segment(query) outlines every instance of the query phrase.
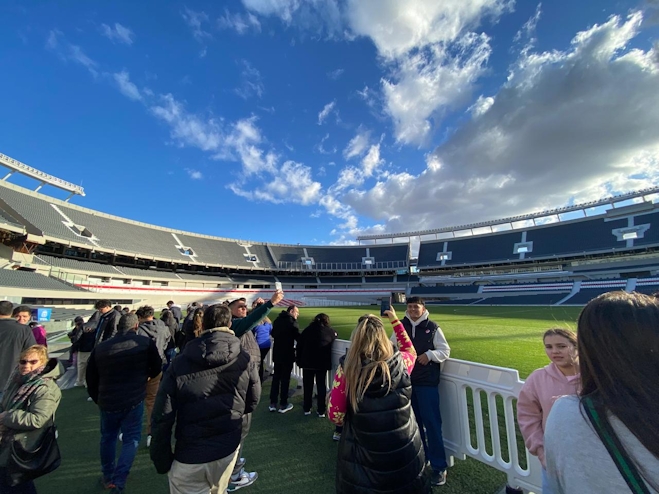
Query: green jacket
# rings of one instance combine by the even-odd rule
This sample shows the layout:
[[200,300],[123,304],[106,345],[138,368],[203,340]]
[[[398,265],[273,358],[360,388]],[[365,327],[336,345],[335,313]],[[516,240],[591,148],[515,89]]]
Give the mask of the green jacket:
[[266,317],[273,308],[272,302],[268,300],[267,302],[255,308],[244,318],[233,318],[232,321],[231,329],[237,337],[240,337],[258,325],[262,319]]
[[[40,443],[42,435],[46,428],[53,423],[53,418],[61,399],[61,392],[55,381],[63,374],[64,368],[58,360],[53,358],[49,360],[41,376],[47,379],[29,396],[20,409],[8,411],[4,417],[3,424],[14,436],[14,440],[18,440],[25,449],[33,449]],[[20,387],[18,383],[9,383],[0,403],[0,412],[4,412]],[[9,443],[4,443],[0,453],[0,467],[5,467],[9,456]]]

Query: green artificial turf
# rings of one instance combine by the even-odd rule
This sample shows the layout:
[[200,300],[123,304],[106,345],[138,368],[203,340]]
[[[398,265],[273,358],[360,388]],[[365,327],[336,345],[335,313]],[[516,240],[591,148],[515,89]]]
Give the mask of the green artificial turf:
[[[251,431],[246,440],[244,455],[248,459],[247,470],[258,470],[259,478],[255,484],[240,491],[246,493],[327,494],[335,492],[334,484],[337,443],[331,440],[333,427],[328,420],[319,418],[314,414],[308,417],[303,416],[300,393],[293,398],[294,409],[285,415],[267,412],[269,381],[265,382],[262,401],[255,412]],[[543,331],[553,326],[574,328],[579,308],[499,307],[462,307],[430,306],[431,318],[440,324],[452,349],[452,357],[518,369],[522,377],[547,363],[541,340]],[[63,458],[61,468],[36,482],[40,494],[102,492],[98,480],[100,476],[99,443],[100,438],[98,409],[93,403],[87,402],[85,389],[77,388],[65,391],[56,417],[59,431],[59,442]],[[450,468],[447,485],[434,491],[449,494],[492,494],[500,490],[505,481],[505,475],[475,460],[467,459]],[[168,493],[167,477],[156,473],[150,461],[147,450],[142,444],[128,479],[126,493]],[[327,313],[340,338],[347,340],[360,314],[380,312],[378,306],[358,307],[302,308],[299,320],[301,330],[320,312]],[[398,315],[403,317],[404,307],[397,307]],[[279,312],[276,308],[270,316],[273,320]]]

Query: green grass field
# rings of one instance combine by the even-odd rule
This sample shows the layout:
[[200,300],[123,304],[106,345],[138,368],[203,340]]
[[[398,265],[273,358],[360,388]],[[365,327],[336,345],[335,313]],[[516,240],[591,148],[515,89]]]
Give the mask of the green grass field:
[[[259,480],[241,493],[329,494],[334,492],[336,445],[331,439],[333,427],[326,419],[302,416],[301,395],[292,398],[295,408],[287,414],[269,413],[267,407],[270,384],[266,381],[261,402],[255,414],[251,431],[247,439],[244,454],[248,461],[247,469],[259,471]],[[522,378],[547,363],[541,340],[543,331],[554,326],[573,328],[580,309],[567,307],[462,307],[430,306],[431,317],[440,324],[452,349],[451,357],[518,369]],[[86,401],[85,391],[81,389],[65,390],[57,415],[63,461],[60,469],[36,482],[41,494],[103,492],[97,482],[100,475],[98,446],[100,437],[98,410],[94,404]],[[503,474],[476,461],[459,461],[450,469],[447,485],[434,491],[449,494],[494,494],[506,482]],[[302,329],[320,312],[327,313],[340,338],[347,340],[359,317],[365,313],[378,313],[379,306],[357,307],[302,308],[299,320]],[[141,447],[128,480],[127,493],[168,493],[167,477],[156,473],[149,459],[148,449]],[[404,308],[397,306],[398,316],[403,317]],[[271,314],[273,320],[279,312],[276,308]]]

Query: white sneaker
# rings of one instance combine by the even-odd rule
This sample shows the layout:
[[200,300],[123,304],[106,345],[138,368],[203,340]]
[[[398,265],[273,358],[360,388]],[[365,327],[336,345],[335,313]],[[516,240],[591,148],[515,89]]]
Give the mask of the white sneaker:
[[88,402],[92,402],[93,401],[92,397],[88,397],[87,400]]
[[123,440],[123,433],[120,433],[118,436],[118,439],[121,443]]
[[293,405],[292,403],[288,403],[286,407],[278,409],[279,413],[285,413],[293,409]]
[[309,416],[311,415],[311,411],[305,411],[304,414],[305,416]]
[[320,418],[324,418],[326,417],[325,413],[317,413],[318,417]]
[[146,447],[149,448],[151,444],[152,438],[152,436],[151,435],[147,435],[146,443]]
[[257,480],[258,476],[257,472],[246,472],[242,470],[239,477],[235,480],[232,478],[227,488],[227,492],[233,492],[242,488],[248,486],[252,484]]
[[270,406],[269,404],[269,412],[276,412],[277,410],[277,406],[275,404],[271,404]]

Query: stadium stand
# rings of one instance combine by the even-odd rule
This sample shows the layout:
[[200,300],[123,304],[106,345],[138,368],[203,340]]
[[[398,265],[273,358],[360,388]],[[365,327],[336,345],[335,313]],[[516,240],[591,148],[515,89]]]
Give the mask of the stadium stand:
[[278,267],[283,268],[286,266],[281,263],[300,263],[302,258],[306,256],[303,247],[299,246],[270,245],[269,245],[269,248],[273,255]]
[[29,271],[0,269],[0,286],[5,287],[10,287],[39,290],[75,291],[79,292],[84,290],[69,285],[56,279],[48,277],[38,273]]
[[351,284],[355,284],[359,285],[363,282],[362,277],[352,277],[348,276],[344,277],[334,277],[320,276],[319,278],[321,283],[325,284],[342,285]]
[[278,274],[277,278],[281,283],[297,285],[302,284],[310,285],[314,285],[318,284],[318,279],[314,276],[300,276],[296,277],[290,276],[279,276]]
[[150,269],[141,269],[132,267],[124,266],[115,266],[115,269],[129,277],[136,277],[148,279],[180,280],[180,277],[175,274],[175,273]]
[[478,301],[473,305],[554,305],[561,301],[567,295],[564,293],[544,293],[540,294],[534,294],[530,295],[518,294],[506,296],[491,296]]
[[67,270],[80,271],[87,273],[101,273],[116,277],[120,277],[122,272],[110,265],[67,258],[62,258],[42,255],[40,256],[34,256],[35,259],[39,259],[51,266]]
[[370,256],[375,258],[376,263],[407,261],[409,257],[409,246],[406,242],[402,244],[384,245],[367,245],[369,257]]
[[366,283],[392,283],[395,281],[394,280],[393,276],[365,276],[364,278]]
[[364,257],[366,257],[366,249],[364,246],[354,247],[317,247],[307,246],[305,249],[307,253],[307,257],[313,258],[316,264],[324,264],[347,263],[361,264]]
[[526,254],[526,258],[531,259],[535,258],[592,252],[611,251],[617,248],[624,248],[626,243],[617,241],[617,237],[611,233],[613,229],[627,227],[627,219],[621,219],[607,222],[602,218],[596,219],[580,220],[563,224],[554,224],[550,226],[530,229],[526,232],[526,242],[533,242],[533,251]]
[[634,219],[634,225],[649,224],[650,228],[644,232],[643,238],[634,239],[634,245],[639,246],[654,245],[659,244],[659,211],[653,213],[636,216]]
[[454,294],[477,293],[479,287],[474,285],[467,286],[427,286],[411,287],[411,295],[433,295]]
[[418,283],[420,278],[416,275],[397,275],[396,277],[396,281],[400,283]]
[[232,281],[236,283],[245,284],[254,284],[265,285],[274,284],[276,281],[274,277],[275,276],[271,276],[256,274],[249,276],[245,276],[234,274],[230,275]]
[[251,254],[256,255],[259,262],[259,267],[266,269],[276,269],[277,266],[267,245],[261,244],[252,244],[247,248]]
[[217,275],[218,274],[212,275],[197,274],[189,273],[177,272],[178,277],[185,281],[196,281],[208,283],[221,283],[228,284],[233,283],[231,279],[225,276]]

